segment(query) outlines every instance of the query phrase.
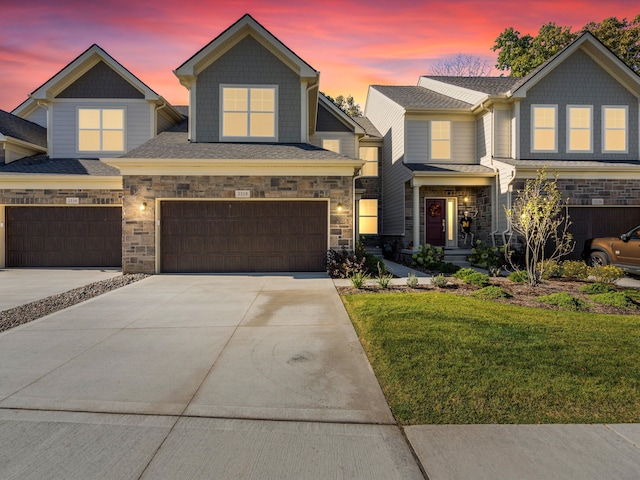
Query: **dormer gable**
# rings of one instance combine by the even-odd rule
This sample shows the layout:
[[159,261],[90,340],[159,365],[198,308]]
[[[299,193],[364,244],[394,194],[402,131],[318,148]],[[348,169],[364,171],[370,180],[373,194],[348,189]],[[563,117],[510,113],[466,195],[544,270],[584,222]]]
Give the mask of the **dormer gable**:
[[320,74],[255,20],[248,13],[173,71],[190,93],[189,135],[192,142],[257,142],[304,143],[315,129],[319,78]]

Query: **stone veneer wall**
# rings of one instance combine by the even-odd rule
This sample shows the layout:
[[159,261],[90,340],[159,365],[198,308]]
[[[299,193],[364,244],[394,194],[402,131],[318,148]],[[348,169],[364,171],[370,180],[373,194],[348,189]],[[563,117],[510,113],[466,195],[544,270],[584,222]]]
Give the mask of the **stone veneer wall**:
[[[123,273],[156,273],[156,231],[155,199],[235,199],[235,190],[250,190],[251,198],[245,200],[266,199],[312,199],[329,198],[330,226],[329,224],[330,248],[352,248],[353,230],[352,204],[353,192],[353,182],[351,177],[332,176],[286,177],[254,176],[123,176],[125,196],[124,201],[123,239]],[[139,207],[144,201],[148,207],[141,212]],[[342,204],[343,210],[338,214],[337,204]]]
[[[592,199],[603,199],[603,205],[640,205],[640,181],[619,179],[611,180],[604,179],[600,180],[596,179],[575,179],[573,180],[558,180],[557,185],[564,199],[568,199],[569,205],[592,205]],[[514,192],[520,190],[524,189],[525,180],[514,182]]]
[[66,197],[74,197],[79,199],[79,205],[93,205],[97,206],[122,205],[123,192],[121,190],[89,189],[6,189],[0,191],[0,204],[9,205],[66,205]]

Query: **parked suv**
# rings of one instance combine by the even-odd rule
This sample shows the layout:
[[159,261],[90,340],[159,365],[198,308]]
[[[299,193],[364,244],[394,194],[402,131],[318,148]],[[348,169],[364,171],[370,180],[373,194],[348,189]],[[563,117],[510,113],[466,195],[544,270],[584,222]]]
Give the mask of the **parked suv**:
[[590,239],[586,241],[582,254],[582,258],[591,266],[607,265],[610,264],[617,266],[629,273],[640,275],[640,225],[617,237],[607,237]]

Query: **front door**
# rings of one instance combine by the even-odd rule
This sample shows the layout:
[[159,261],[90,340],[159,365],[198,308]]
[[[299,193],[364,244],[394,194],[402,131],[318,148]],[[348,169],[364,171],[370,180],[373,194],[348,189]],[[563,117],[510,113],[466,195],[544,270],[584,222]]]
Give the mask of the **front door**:
[[445,246],[445,205],[445,199],[426,199],[426,242],[434,246]]

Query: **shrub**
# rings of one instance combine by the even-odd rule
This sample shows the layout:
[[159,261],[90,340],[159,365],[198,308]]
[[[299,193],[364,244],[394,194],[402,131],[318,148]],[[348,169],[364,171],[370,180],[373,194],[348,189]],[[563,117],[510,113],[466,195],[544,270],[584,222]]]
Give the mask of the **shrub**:
[[474,285],[481,287],[485,287],[490,283],[488,275],[476,271],[470,268],[463,268],[456,272],[453,276],[463,281],[464,283]]
[[486,300],[507,299],[512,297],[512,295],[497,286],[487,286],[472,293],[471,295],[477,298]]
[[538,301],[552,305],[558,306],[563,309],[571,310],[575,311],[580,310],[584,310],[588,308],[588,305],[583,301],[577,298],[566,292],[560,292],[540,297],[539,296]]
[[633,300],[624,292],[619,292],[611,291],[608,292],[596,294],[591,297],[594,302],[601,304],[615,307],[628,309],[631,308],[637,308],[637,307]]
[[421,266],[430,269],[436,269],[443,263],[444,251],[442,247],[434,247],[428,244],[418,246],[418,251],[412,255],[412,264]]
[[379,286],[385,289],[389,287],[393,275],[386,273],[386,269],[383,263],[381,268],[381,261],[378,265],[378,273],[375,278]]
[[624,276],[624,271],[618,267],[611,265],[607,265],[603,266],[591,267],[591,274],[595,279],[595,281],[601,283],[612,284]]
[[364,272],[363,271],[359,271],[359,272],[354,273],[350,278],[351,283],[354,288],[359,289],[363,288],[368,280],[370,279],[370,276]]
[[411,288],[415,288],[418,286],[419,282],[418,278],[415,274],[411,273],[409,273],[407,279],[407,286]]
[[327,254],[327,271],[332,278],[349,278],[356,273],[361,272],[366,269],[365,268],[366,259],[363,257],[359,259],[355,252],[350,251],[343,247],[340,251],[333,250],[329,250]]
[[557,278],[562,276],[562,264],[555,260],[551,260],[546,262],[545,263],[543,268],[539,263],[538,269],[541,270],[541,278],[547,280],[553,278]]
[[455,272],[452,276],[455,278],[465,281],[466,277],[467,277],[477,272],[475,270],[471,268],[462,268]]
[[455,273],[460,270],[461,267],[452,263],[448,262],[439,265],[439,267],[437,268],[439,272],[447,274],[451,274]]
[[448,284],[448,279],[442,274],[440,274],[433,277],[432,277],[431,281],[432,285],[433,285],[439,288],[445,288]]
[[467,257],[469,262],[476,267],[490,269],[488,270],[500,269],[505,265],[506,261],[504,255],[504,247],[497,247],[486,245],[480,240],[477,240],[471,251],[471,254]]
[[515,283],[528,283],[528,273],[524,270],[516,270],[508,275],[508,280]]
[[570,280],[587,280],[590,274],[591,267],[590,267],[585,263],[581,261],[564,261],[561,265],[561,274],[563,278]]
[[616,291],[615,288],[608,284],[598,283],[594,283],[583,286],[579,290],[589,295],[607,293]]

